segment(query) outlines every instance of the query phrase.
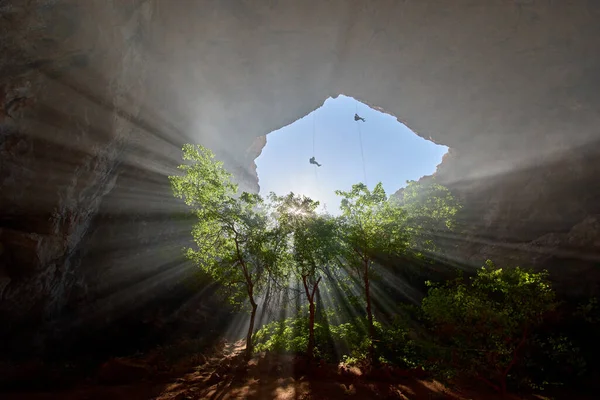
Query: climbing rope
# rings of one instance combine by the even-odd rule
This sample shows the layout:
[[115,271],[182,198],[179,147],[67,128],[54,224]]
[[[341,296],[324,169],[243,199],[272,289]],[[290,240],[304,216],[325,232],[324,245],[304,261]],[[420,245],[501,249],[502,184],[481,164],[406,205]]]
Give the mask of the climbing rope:
[[[313,118],[313,149],[312,153],[313,157],[316,157],[315,153],[316,123],[316,111],[312,112]],[[321,193],[320,188],[318,176],[318,167],[316,164],[312,167],[314,168],[315,180],[315,188],[316,186],[317,193]],[[326,203],[323,203],[323,207],[326,212]]]
[[[315,145],[316,127],[315,116],[315,112],[313,112],[313,135],[312,146],[313,144],[312,152],[312,156],[315,157]],[[315,167],[316,169],[316,164]]]
[[[313,118],[313,145],[312,156],[316,158],[315,151],[315,147],[316,127],[316,118],[315,116],[316,112],[312,112]],[[317,164],[313,165],[313,166],[315,177],[315,184],[318,192],[319,189],[318,178]]]
[[[354,122],[356,123],[358,131],[359,143],[361,154],[362,165],[364,182],[365,185],[368,186],[367,179],[366,168],[364,154],[362,139],[362,134],[359,121]],[[356,102],[355,105],[355,113],[358,114],[358,102]]]
[[360,126],[361,125],[357,123],[358,129],[359,139],[359,143],[361,152],[362,166],[364,179],[364,183],[367,187],[368,186],[366,170],[364,154],[363,147],[362,138],[362,134]]

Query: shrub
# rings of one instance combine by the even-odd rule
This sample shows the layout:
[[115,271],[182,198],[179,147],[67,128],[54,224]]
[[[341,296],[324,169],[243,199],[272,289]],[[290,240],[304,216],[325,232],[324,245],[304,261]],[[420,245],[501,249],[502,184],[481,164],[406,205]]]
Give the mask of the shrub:
[[[321,322],[315,322],[315,335],[316,341],[315,356],[330,361],[338,361],[349,357],[359,360],[367,357],[369,342],[367,333],[366,322],[363,318],[358,317],[349,322],[333,325],[328,325]],[[298,315],[266,324],[255,333],[256,351],[268,351],[285,353],[304,354],[308,343],[308,320],[304,312]]]
[[275,321],[267,324],[262,327],[255,333],[254,338],[256,344],[255,351],[260,352],[265,351],[290,353],[300,353],[306,350],[306,346],[308,342],[308,334],[307,319],[300,316],[295,316],[279,321]]
[[520,368],[515,373],[515,379],[518,379],[517,384],[538,390],[542,390],[549,386],[562,386],[567,379],[572,380],[576,379],[582,375],[586,370],[586,362],[580,350],[569,338],[562,334],[554,334],[548,335],[532,335],[531,344],[528,349],[524,352],[522,365],[516,366]]
[[[370,340],[368,335],[366,320],[360,316],[343,323],[327,325],[319,322],[315,323],[315,331],[316,343],[315,356],[330,361],[343,361],[347,364],[366,364],[369,356],[369,348]],[[404,368],[413,368],[418,366],[423,358],[414,342],[411,338],[408,326],[403,319],[398,317],[392,323],[384,325],[378,321],[374,321],[376,331],[378,339],[375,346],[380,362],[391,364]],[[300,354],[304,354],[308,340],[308,331],[307,320],[304,315],[300,315],[264,325],[255,335],[256,351],[267,351]]]
[[511,375],[514,367],[523,362],[524,350],[533,343],[534,331],[543,321],[547,313],[555,308],[555,295],[548,281],[546,272],[535,272],[519,268],[506,269],[498,268],[490,260],[478,271],[476,276],[467,281],[461,277],[442,285],[431,285],[428,295],[423,301],[422,308],[435,333],[440,363],[450,367],[456,375],[478,379],[501,392],[506,393],[507,379],[517,380]]

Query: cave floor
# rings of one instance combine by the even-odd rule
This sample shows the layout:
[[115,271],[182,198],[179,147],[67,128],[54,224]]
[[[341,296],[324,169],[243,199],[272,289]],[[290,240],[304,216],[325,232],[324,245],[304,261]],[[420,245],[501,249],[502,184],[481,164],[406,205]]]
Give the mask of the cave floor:
[[[243,342],[223,344],[218,352],[207,358],[203,356],[196,360],[197,365],[186,370],[174,370],[168,373],[153,374],[135,383],[123,384],[110,384],[110,375],[127,375],[127,370],[105,365],[102,379],[91,381],[87,384],[59,391],[20,392],[6,393],[0,395],[3,400],[31,399],[36,400],[63,399],[67,400],[134,399],[176,400],[199,399],[225,400],[230,399],[292,399],[297,400],[320,399],[450,399],[454,400],[497,399],[503,398],[485,388],[449,388],[436,381],[417,378],[409,375],[401,376],[380,373],[366,377],[356,368],[343,368],[333,365],[321,365],[308,374],[305,361],[292,356],[272,355],[261,355],[248,362],[243,361]],[[507,396],[511,400],[539,400],[557,398],[553,396],[547,397],[537,395],[521,396]]]

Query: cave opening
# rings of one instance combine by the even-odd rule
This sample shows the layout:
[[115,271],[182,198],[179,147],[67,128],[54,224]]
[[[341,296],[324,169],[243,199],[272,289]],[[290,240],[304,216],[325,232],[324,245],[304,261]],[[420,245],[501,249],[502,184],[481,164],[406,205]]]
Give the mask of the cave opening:
[[[392,194],[406,185],[406,180],[415,180],[435,172],[437,166],[449,147],[436,144],[417,135],[395,117],[373,108],[349,96],[341,96],[326,99],[322,106],[291,124],[270,133],[266,136],[266,144],[256,161],[261,196],[272,192],[283,194],[291,192],[305,195],[320,202],[322,210],[337,215],[340,201],[335,194],[335,190],[350,190],[353,184],[363,182],[371,189],[381,181],[388,195]],[[321,166],[309,163],[312,156]],[[355,119],[355,114],[365,120]]]

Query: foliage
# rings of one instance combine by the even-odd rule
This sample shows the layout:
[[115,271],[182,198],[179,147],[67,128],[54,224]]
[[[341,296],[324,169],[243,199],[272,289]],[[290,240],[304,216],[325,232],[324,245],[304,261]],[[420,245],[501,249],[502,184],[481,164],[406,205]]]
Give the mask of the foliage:
[[308,323],[308,339],[306,351],[310,361],[313,357],[315,346],[315,328],[316,308],[315,303],[319,285],[324,277],[330,274],[339,263],[340,245],[337,221],[324,213],[320,215],[315,212],[319,203],[305,196],[297,196],[291,193],[283,197],[273,197],[277,212],[279,225],[286,230],[289,236],[291,262],[291,271],[297,280],[302,282],[304,292],[309,304]]
[[[355,317],[339,324],[325,324],[317,322],[315,326],[316,347],[315,356],[331,361],[343,361],[347,364],[363,364],[368,361],[370,343],[365,320],[359,317]],[[304,353],[309,339],[307,331],[308,320],[306,312],[302,312],[298,315],[264,325],[255,335],[256,351],[266,351],[298,354]],[[405,368],[414,368],[422,363],[422,356],[414,340],[409,337],[409,330],[400,319],[396,319],[392,324],[383,324],[374,320],[374,325],[381,339],[379,348],[380,352],[379,361]],[[331,318],[332,313],[329,309],[327,313]],[[326,344],[331,341],[330,347]]]
[[381,338],[379,346],[380,361],[404,368],[415,368],[423,365],[424,359],[423,351],[416,340],[411,337],[411,332],[407,324],[405,319],[397,316],[392,322],[386,325],[376,324],[376,328],[381,332],[377,335]]
[[344,315],[356,315],[364,313],[364,291],[361,287],[361,282],[357,278],[356,274],[349,274],[347,270],[347,265],[343,260],[338,268],[333,268],[328,271],[327,278],[324,285],[320,290],[320,294],[328,299],[328,308],[332,315],[332,322],[337,323],[344,322]]
[[407,185],[402,192],[402,197],[399,203],[407,212],[411,220],[415,221],[415,226],[423,228],[426,222],[432,223],[433,222],[437,225],[443,225],[450,229],[455,226],[454,216],[460,208],[460,204],[447,188],[433,181],[428,183],[423,183],[415,181],[407,181]]
[[579,304],[575,312],[575,316],[581,318],[586,322],[590,324],[597,324],[600,320],[600,308],[598,304],[598,299],[595,297],[590,298],[584,303]]
[[185,203],[198,213],[211,210],[213,208],[217,207],[224,201],[237,192],[237,187],[231,180],[231,174],[224,169],[222,162],[216,161],[215,156],[210,150],[202,146],[187,144],[183,148],[183,160],[191,162],[179,166],[178,169],[183,171],[183,175],[173,176],[169,177],[174,194],[178,198],[184,199]]
[[240,306],[248,301],[251,307],[250,323],[247,338],[247,355],[250,356],[252,349],[251,337],[257,308],[256,297],[265,287],[269,277],[278,276],[281,264],[286,262],[286,239],[285,232],[272,222],[270,207],[259,195],[243,192],[240,196],[236,196],[237,188],[231,181],[231,175],[224,170],[222,163],[215,161],[211,151],[201,146],[186,145],[183,149],[184,159],[192,163],[178,167],[185,173],[181,176],[169,177],[176,197],[183,198],[196,215],[197,221],[192,230],[192,234],[196,247],[187,249],[186,255],[226,290],[230,303]]
[[[580,382],[590,370],[588,366],[593,365],[598,356],[595,345],[597,341],[598,330],[596,325],[598,313],[597,302],[596,298],[592,297],[582,302],[573,300],[561,302],[559,307],[549,320],[532,338],[532,344],[524,356],[524,364],[519,371],[519,384],[540,390],[552,386],[560,386]],[[587,348],[584,353],[581,348]]]
[[255,333],[254,338],[256,345],[255,350],[258,352],[266,351],[292,353],[301,353],[305,352],[308,341],[308,321],[305,315],[299,315],[284,319],[280,321],[275,321],[264,325]]
[[238,198],[231,197],[224,200],[218,208],[203,211],[192,231],[197,248],[187,250],[188,257],[194,261],[226,290],[227,297],[233,305],[242,305],[247,296],[250,288],[255,296],[264,289],[266,274],[270,272],[276,273],[276,265],[280,260],[285,245],[283,236],[269,225],[270,221],[262,199],[258,195],[245,193]]
[[537,273],[519,268],[504,269],[497,268],[489,259],[486,264],[469,283],[461,277],[443,285],[432,285],[427,297],[423,300],[422,307],[427,318],[433,326],[439,348],[449,350],[439,352],[445,363],[450,363],[458,375],[464,375],[477,378],[502,392],[506,391],[506,381],[514,366],[522,361],[524,349],[531,344],[533,331],[543,322],[545,315],[555,307],[554,293],[548,281],[546,271]]
[[[294,316],[266,324],[257,331],[254,337],[256,344],[256,352],[266,351],[299,354],[305,354],[309,339],[309,335],[308,326],[309,322],[307,309],[305,308]],[[316,322],[314,326],[314,331],[317,345],[314,350],[316,357],[325,359],[331,361],[337,360],[336,349],[344,347],[351,348],[359,336],[363,339],[366,337],[364,333],[360,336],[357,329],[356,325],[352,324],[330,325],[320,322]],[[333,342],[333,348],[326,345],[329,341]]]
[[[352,357],[360,361],[367,357],[368,345],[368,337],[364,319],[355,318],[340,324],[325,324],[321,322],[315,323],[315,333],[316,341],[315,356],[331,361],[338,361],[344,358]],[[275,321],[265,325],[256,332],[254,339],[256,343],[256,351],[269,351],[300,354],[304,354],[309,340],[307,311],[305,310],[296,315],[279,321]],[[334,346],[326,346],[329,341]],[[327,314],[331,316],[330,310]]]
[[574,379],[581,376],[586,370],[586,362],[579,348],[569,338],[562,334],[558,333],[552,333],[547,335],[539,334],[532,335],[530,346],[526,348],[523,357],[523,364],[515,367],[519,369],[514,374],[514,379],[519,386],[525,386],[538,390],[542,390],[549,386],[562,386],[567,379]]
[[292,270],[299,278],[307,277],[312,285],[337,263],[340,251],[338,227],[336,220],[327,215],[320,215],[315,212],[320,203],[305,196],[297,196],[292,193],[284,197],[276,198],[275,206],[277,211],[279,225],[289,233],[291,256],[293,260]]
[[383,254],[400,254],[404,252],[408,244],[409,237],[406,231],[406,211],[393,202],[388,201],[385,191],[379,182],[371,192],[363,183],[352,185],[352,190],[348,192],[336,191],[338,195],[342,197],[340,208],[342,212],[341,227],[344,232],[343,237],[348,247],[348,260],[360,261],[366,259],[370,261]]
[[461,207],[459,202],[447,188],[433,181],[427,182],[407,181],[407,186],[403,188],[400,197],[392,199],[407,213],[405,227],[411,238],[410,247],[420,255],[424,252],[429,253],[439,250],[440,239],[456,228],[455,216]]
[[409,237],[405,228],[406,212],[395,203],[388,201],[385,191],[379,182],[371,192],[365,184],[354,184],[350,192],[336,191],[336,194],[342,197],[341,206],[342,216],[340,220],[340,229],[343,233],[342,238],[346,246],[345,259],[348,265],[352,267],[357,276],[363,281],[370,343],[369,348],[369,358],[372,362],[376,362],[374,344],[376,333],[371,305],[370,278],[375,259],[380,256],[398,255],[404,253],[408,245]]
[[[447,377],[458,376],[477,378],[500,391],[506,392],[507,382],[539,388],[559,382],[562,375],[576,375],[585,370],[585,359],[573,341],[565,334],[548,334],[543,330],[546,316],[557,306],[546,272],[534,272],[520,268],[498,269],[490,260],[470,280],[462,277],[440,284],[432,284],[420,307],[395,306],[395,318],[378,321],[372,308],[371,280],[378,278],[379,265],[390,259],[399,260],[397,269],[419,268],[443,252],[445,238],[451,237],[460,205],[448,190],[434,181],[419,182],[409,181],[399,197],[388,199],[381,182],[371,191],[362,183],[354,185],[350,191],[335,191],[341,198],[341,216],[337,218],[317,213],[318,201],[291,193],[281,197],[271,194],[267,199],[247,192],[240,193],[231,176],[209,150],[201,146],[185,145],[183,149],[185,164],[180,166],[181,175],[169,177],[175,196],[184,200],[196,220],[192,233],[196,245],[185,252],[200,268],[198,283],[210,277],[236,306],[250,308],[250,323],[247,335],[247,356],[251,355],[254,342],[257,350],[301,353],[333,360],[369,364],[379,361],[405,368],[420,366]],[[254,322],[260,298],[263,308],[268,300],[293,291],[306,297],[306,302],[291,303],[292,316],[265,325],[254,334]],[[592,326],[600,320],[596,298],[576,309],[576,317]]]

